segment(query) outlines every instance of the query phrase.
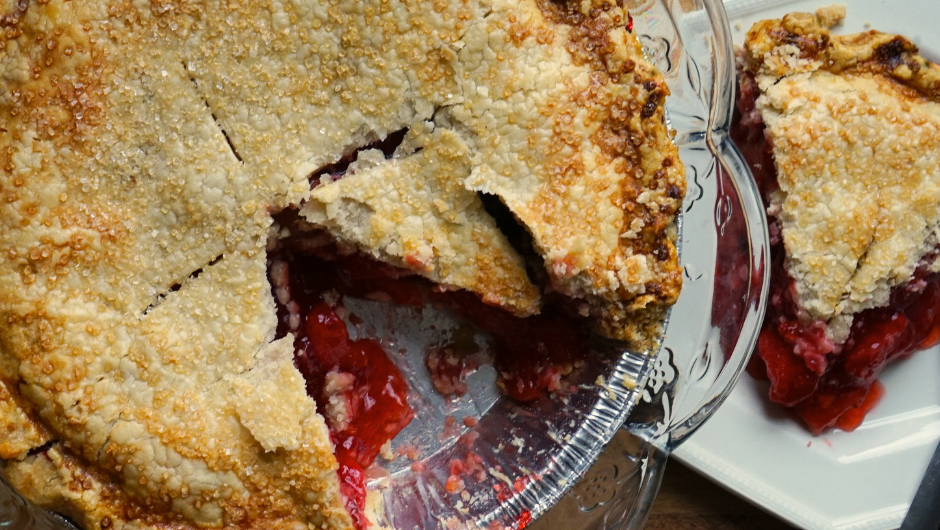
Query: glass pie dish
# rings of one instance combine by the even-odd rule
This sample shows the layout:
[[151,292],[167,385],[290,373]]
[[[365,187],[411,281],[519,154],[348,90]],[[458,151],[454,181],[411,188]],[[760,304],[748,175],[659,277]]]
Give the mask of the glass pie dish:
[[645,13],[635,18],[635,29],[649,58],[662,70],[672,92],[667,107],[682,159],[687,164],[689,185],[683,210],[681,248],[685,283],[678,303],[673,307],[664,342],[635,409],[600,458],[571,491],[557,503],[544,521],[536,521],[532,529],[571,528],[598,530],[642,529],[662,479],[667,458],[715,412],[735,385],[754,348],[763,318],[769,283],[769,248],[766,217],[759,195],[743,159],[728,137],[736,85],[734,56],[730,30],[722,1],[651,0],[633,3],[633,9]]
[[[653,0],[627,3],[648,56],[661,69],[673,94],[665,105],[690,182],[680,222],[685,285],[659,351],[626,351],[621,344],[597,340],[587,364],[565,380],[567,390],[523,405],[500,394],[495,385],[495,371],[484,366],[468,378],[466,396],[448,401],[435,392],[423,360],[429,347],[442,344],[459,327],[451,314],[431,308],[404,308],[381,302],[349,299],[343,302],[361,320],[348,326],[356,336],[376,338],[389,350],[402,353],[395,360],[409,383],[415,420],[395,438],[391,450],[399,456],[386,462],[371,478],[385,505],[378,522],[394,528],[524,528],[557,504],[545,523],[554,528],[620,528],[626,524],[641,525],[658,486],[665,457],[711,415],[733,386],[749,356],[761,320],[767,282],[767,230],[762,208],[742,160],[727,138],[735,83],[730,33],[721,3],[714,0]],[[0,483],[0,527],[29,529],[68,527],[64,519],[29,506]],[[475,468],[457,488],[450,487],[455,469]]]

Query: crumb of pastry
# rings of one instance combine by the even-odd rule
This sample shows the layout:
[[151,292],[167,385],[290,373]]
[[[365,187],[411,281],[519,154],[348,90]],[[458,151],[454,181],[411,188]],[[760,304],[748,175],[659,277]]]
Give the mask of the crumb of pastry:
[[327,403],[322,413],[330,420],[330,424],[338,431],[343,431],[348,427],[351,420],[349,413],[350,408],[346,393],[350,390],[355,379],[355,375],[347,373],[335,371],[327,374],[324,389],[324,396],[327,397]]
[[845,4],[837,4],[819,8],[816,12],[816,16],[821,26],[827,28],[831,28],[842,23],[846,17],[847,11]]
[[380,456],[387,461],[391,461],[395,460],[396,456],[395,452],[392,449],[392,444],[390,439],[380,448]]

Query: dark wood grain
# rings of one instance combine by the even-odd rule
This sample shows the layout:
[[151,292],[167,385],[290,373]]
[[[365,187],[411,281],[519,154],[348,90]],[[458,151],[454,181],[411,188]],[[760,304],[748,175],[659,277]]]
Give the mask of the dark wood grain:
[[667,465],[662,485],[644,530],[796,530],[792,526],[731,493],[674,460],[670,460]]

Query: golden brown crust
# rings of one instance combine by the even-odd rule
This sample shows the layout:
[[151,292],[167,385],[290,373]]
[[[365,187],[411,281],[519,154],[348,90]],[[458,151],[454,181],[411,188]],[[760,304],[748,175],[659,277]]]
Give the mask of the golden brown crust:
[[[584,300],[612,336],[629,339],[639,347],[649,347],[658,332],[651,335],[631,320],[647,321],[646,306],[658,313],[675,301],[681,282],[672,220],[685,191],[684,170],[665,128],[663,112],[667,89],[660,74],[644,59],[639,41],[627,31],[628,13],[615,2],[516,2],[489,0],[463,3],[443,3],[432,13],[412,5],[407,14],[380,3],[355,9],[315,9],[301,2],[269,5],[246,2],[233,17],[224,6],[205,8],[206,16],[185,18],[174,33],[184,34],[191,48],[187,69],[238,153],[272,181],[275,202],[282,205],[307,200],[306,177],[355,148],[429,120],[460,135],[467,146],[472,172],[462,183],[468,190],[496,194],[531,232],[555,289]],[[495,283],[520,273],[509,266],[514,260],[505,254],[493,263],[506,267],[480,277]],[[533,299],[526,281],[517,293],[498,302],[511,310],[510,300]],[[356,246],[375,256],[384,252],[360,241]],[[420,262],[411,269],[439,281]],[[251,49],[269,49],[273,53],[255,54]],[[299,69],[310,74],[293,81]],[[220,35],[216,25],[232,28]],[[470,280],[454,283],[465,288]],[[390,220],[372,216],[380,224]],[[496,290],[482,288],[483,296]]]
[[[604,332],[647,348],[660,336],[663,312],[677,297],[680,281],[673,219],[684,193],[683,169],[663,121],[665,85],[625,28],[628,14],[611,2],[579,2],[560,16],[533,2],[481,1],[424,5],[378,1],[92,2],[52,1],[10,3],[0,22],[0,298],[0,424],[18,432],[2,448],[7,475],[27,497],[94,527],[109,523],[115,527],[350,528],[351,519],[343,506],[327,429],[282,343],[273,342],[276,319],[264,259],[272,211],[321,200],[343,187],[343,179],[310,189],[309,175],[389,132],[432,123],[442,136],[424,147],[447,170],[413,179],[399,171],[395,186],[438,185],[430,202],[413,207],[443,229],[422,234],[453,238],[430,248],[442,282],[467,247],[486,247],[485,259],[451,283],[474,290],[492,302],[525,313],[537,309],[537,297],[516,255],[490,222],[446,223],[448,190],[460,188],[467,209],[479,213],[475,192],[495,193],[531,232],[556,290],[588,301]],[[384,240],[382,258],[426,273],[427,261],[388,251],[421,230]],[[28,453],[54,438],[59,444],[40,456]],[[330,230],[341,240],[351,227],[337,222]],[[366,251],[379,245],[346,237]]]
[[142,508],[105,477],[86,466],[58,446],[54,446],[39,454],[30,456],[20,461],[8,462],[3,466],[3,476],[12,487],[22,492],[27,492],[28,498],[38,506],[56,511],[70,518],[84,528],[102,529],[121,528],[145,528],[156,522],[151,515],[152,510]]
[[[109,16],[106,5],[66,2],[30,3],[8,32],[0,67],[4,81],[0,104],[0,150],[5,156],[0,182],[5,198],[0,211],[2,260],[0,264],[0,348],[13,384],[56,439],[76,453],[76,466],[98,470],[102,483],[118,488],[160,517],[193,525],[265,527],[265,521],[280,520],[348,528],[351,521],[341,502],[328,433],[302,386],[283,386],[285,406],[302,407],[297,413],[271,418],[282,436],[268,436],[269,427],[239,413],[252,408],[231,399],[238,382],[269,362],[263,354],[275,331],[274,306],[266,276],[264,247],[270,219],[264,207],[264,180],[253,178],[236,158],[184,69],[173,43],[163,41],[148,28]],[[37,499],[43,492],[24,489],[26,496]],[[299,378],[289,359],[281,365]],[[285,447],[266,454],[264,445]],[[16,422],[13,411],[3,421]]]
[[844,9],[841,16],[825,13],[791,13],[781,19],[760,21],[749,30],[746,41],[746,68],[754,76],[766,75],[780,77],[801,72],[826,71],[836,74],[875,74],[894,81],[912,90],[908,97],[918,97],[940,104],[940,65],[933,64],[919,55],[917,46],[904,37],[874,31],[841,36],[831,34],[829,28],[844,17]]
[[[466,182],[471,188],[498,195],[532,234],[535,249],[542,256],[554,289],[587,302],[585,310],[594,315],[603,334],[630,341],[636,348],[650,348],[661,332],[662,315],[677,297],[682,282],[675,247],[674,217],[685,191],[684,168],[664,126],[663,106],[668,89],[659,73],[644,59],[638,39],[626,31],[629,15],[615,3],[601,0],[594,2],[538,2],[536,7],[521,5],[506,17],[508,24],[496,18],[485,27],[487,36],[508,36],[505,65],[498,62],[476,69],[474,81],[498,88],[505,97],[519,92],[544,103],[534,110],[522,104],[507,107],[505,117],[475,116],[473,109],[454,109],[453,115],[467,125],[478,138],[484,162]],[[503,136],[521,136],[529,148],[510,153],[493,141],[493,129]],[[460,55],[468,60],[486,53],[486,46],[477,48],[472,34]],[[546,63],[556,65],[546,72],[538,67]],[[477,105],[486,108],[493,104],[485,99]],[[526,77],[514,72],[534,72]]]
[[471,168],[467,145],[452,131],[425,122],[413,125],[392,159],[388,161],[382,152],[374,149],[362,152],[339,181],[330,182],[330,177],[324,177],[311,194],[310,200],[300,208],[300,213],[306,221],[326,229],[340,241],[354,245],[381,261],[417,271],[437,284],[472,291],[487,303],[504,307],[522,316],[539,312],[539,292],[526,276],[525,265],[496,226],[496,222],[486,213],[478,196],[461,185],[461,180],[469,176]]
[[50,434],[47,429],[28,412],[30,408],[28,403],[20,397],[15,388],[0,378],[0,433],[4,434],[0,442],[0,460],[24,459],[30,451],[42,446],[50,441]]
[[917,55],[915,46],[902,37],[873,32],[844,36],[831,36],[822,17],[797,13],[779,20],[759,22],[749,33],[746,43],[746,66],[762,91],[755,104],[766,126],[765,135],[772,145],[780,190],[771,197],[771,210],[780,224],[787,255],[786,268],[794,280],[798,303],[808,318],[826,321],[831,336],[838,344],[846,339],[855,312],[887,304],[891,289],[910,280],[913,273],[935,250],[940,230],[940,101],[937,90],[940,69]]

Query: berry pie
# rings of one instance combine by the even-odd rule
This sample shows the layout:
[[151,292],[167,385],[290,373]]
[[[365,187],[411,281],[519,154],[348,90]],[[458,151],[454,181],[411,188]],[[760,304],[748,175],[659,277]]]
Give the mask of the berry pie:
[[[0,167],[0,454],[3,478],[37,505],[64,514],[86,529],[128,528],[361,529],[371,524],[363,471],[413,416],[396,362],[377,342],[349,336],[342,296],[374,296],[409,305],[443,299],[504,342],[507,356],[531,330],[553,331],[528,354],[543,355],[580,342],[579,328],[555,323],[589,320],[595,332],[645,350],[659,341],[666,312],[680,290],[675,217],[685,191],[684,169],[664,119],[665,81],[645,58],[622,3],[609,0],[335,0],[125,1],[9,0],[0,5]],[[531,380],[507,367],[509,394],[532,381],[549,389],[574,361],[559,369],[542,368]]]
[[844,8],[826,8],[814,14],[800,13],[758,23],[750,31],[740,55],[740,94],[733,136],[752,168],[771,216],[772,270],[771,299],[751,373],[770,380],[770,399],[791,408],[815,433],[833,427],[852,431],[879,399],[883,390],[875,379],[888,361],[935,344],[940,340],[940,264],[937,259],[940,230],[940,68],[919,56],[917,48],[907,39],[874,31],[846,36],[832,35],[828,29],[844,17]]

